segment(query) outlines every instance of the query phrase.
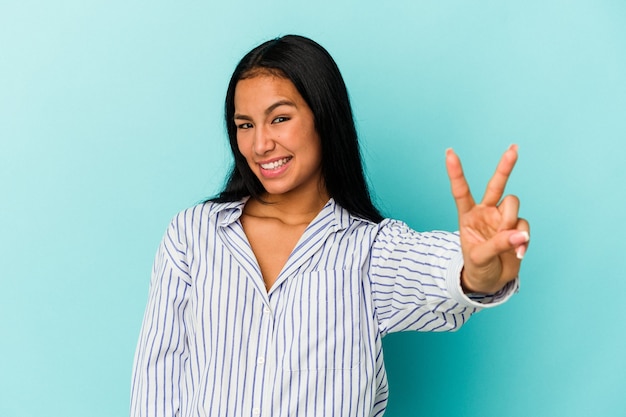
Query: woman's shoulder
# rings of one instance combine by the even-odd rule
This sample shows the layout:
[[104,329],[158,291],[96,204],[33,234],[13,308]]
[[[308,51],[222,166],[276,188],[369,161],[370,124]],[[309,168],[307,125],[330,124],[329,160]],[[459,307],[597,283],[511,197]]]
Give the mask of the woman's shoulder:
[[391,218],[385,218],[378,224],[376,240],[386,242],[392,241],[399,242],[407,242],[426,241],[435,242],[440,241],[445,244],[450,243],[458,246],[458,232],[441,230],[434,230],[418,231],[404,221]]

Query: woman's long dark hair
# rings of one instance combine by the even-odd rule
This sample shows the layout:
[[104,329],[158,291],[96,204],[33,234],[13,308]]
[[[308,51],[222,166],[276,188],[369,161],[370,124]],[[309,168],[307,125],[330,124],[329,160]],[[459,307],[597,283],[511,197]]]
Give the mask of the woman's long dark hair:
[[354,215],[378,223],[383,218],[372,202],[365,178],[352,111],[345,83],[334,60],[324,48],[310,39],[296,35],[289,35],[262,43],[244,56],[235,69],[228,87],[225,103],[225,120],[231,148],[235,162],[224,189],[212,202],[232,202],[248,196],[259,198],[265,191],[261,183],[249,167],[244,157],[238,149],[234,116],[234,98],[236,86],[239,80],[252,77],[259,74],[268,73],[288,79],[292,82],[312,111],[316,129],[321,141],[322,163],[321,171],[327,192],[338,204]]

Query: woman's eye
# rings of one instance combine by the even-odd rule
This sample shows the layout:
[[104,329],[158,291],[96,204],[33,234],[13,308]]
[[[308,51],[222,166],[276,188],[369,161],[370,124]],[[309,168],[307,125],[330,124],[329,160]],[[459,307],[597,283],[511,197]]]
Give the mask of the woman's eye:
[[247,123],[242,123],[237,125],[237,128],[240,129],[248,129],[252,127],[252,125],[253,124],[245,122]]
[[290,119],[288,117],[280,116],[276,118],[272,121],[273,124],[277,123],[281,123],[286,121]]

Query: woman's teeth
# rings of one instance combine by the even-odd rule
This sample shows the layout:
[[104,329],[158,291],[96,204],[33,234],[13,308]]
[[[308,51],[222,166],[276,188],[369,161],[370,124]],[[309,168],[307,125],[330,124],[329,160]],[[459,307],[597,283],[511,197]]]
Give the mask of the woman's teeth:
[[273,170],[278,168],[282,166],[290,160],[292,158],[287,157],[276,161],[270,162],[272,163],[260,164],[260,166],[264,169],[269,170]]

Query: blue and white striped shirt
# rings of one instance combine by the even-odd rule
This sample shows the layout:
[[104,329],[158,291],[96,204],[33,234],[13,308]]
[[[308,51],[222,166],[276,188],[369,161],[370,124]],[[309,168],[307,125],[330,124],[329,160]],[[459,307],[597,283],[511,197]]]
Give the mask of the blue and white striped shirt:
[[381,339],[386,333],[407,330],[432,331],[457,330],[479,307],[496,305],[506,300],[517,287],[517,281],[513,281],[495,295],[469,298],[461,292],[459,280],[462,263],[458,235],[446,232],[417,233],[401,222],[387,219],[378,224],[354,217],[331,199],[307,228],[271,289],[267,292],[259,267],[239,221],[245,201],[221,204],[205,203],[184,211],[174,218],[164,237],[155,259],[148,302],[134,362],[131,401],[131,417],[268,416],[311,417],[328,416],[381,416],[387,405],[388,389]]

